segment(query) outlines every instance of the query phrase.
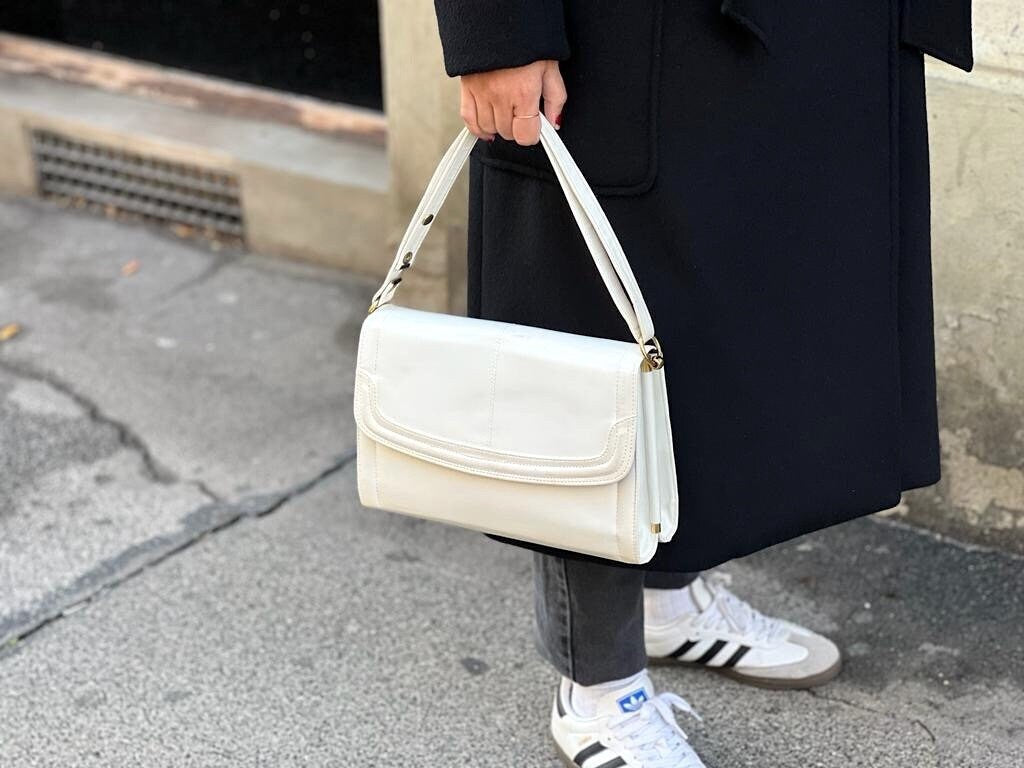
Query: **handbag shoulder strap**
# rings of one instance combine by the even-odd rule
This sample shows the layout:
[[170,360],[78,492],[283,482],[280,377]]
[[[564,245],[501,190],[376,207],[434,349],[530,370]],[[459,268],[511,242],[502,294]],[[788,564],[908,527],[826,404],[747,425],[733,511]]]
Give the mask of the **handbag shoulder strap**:
[[[587,182],[556,131],[542,113],[540,141],[550,161],[555,174],[606,288],[634,338],[641,347],[651,368],[660,368],[663,363],[660,347],[654,333],[653,321],[625,254],[604,212]],[[402,272],[411,267],[436,215],[451,189],[477,139],[464,127],[441,159],[411,220],[400,243],[394,260],[383,282],[371,301],[369,312],[390,301],[402,279]]]

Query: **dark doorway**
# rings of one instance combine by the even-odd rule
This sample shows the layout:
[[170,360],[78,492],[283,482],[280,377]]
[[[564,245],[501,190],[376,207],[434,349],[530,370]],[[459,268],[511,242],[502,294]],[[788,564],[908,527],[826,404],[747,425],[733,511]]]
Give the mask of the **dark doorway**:
[[17,0],[0,4],[0,29],[248,83],[381,110],[382,94],[377,0],[131,0]]

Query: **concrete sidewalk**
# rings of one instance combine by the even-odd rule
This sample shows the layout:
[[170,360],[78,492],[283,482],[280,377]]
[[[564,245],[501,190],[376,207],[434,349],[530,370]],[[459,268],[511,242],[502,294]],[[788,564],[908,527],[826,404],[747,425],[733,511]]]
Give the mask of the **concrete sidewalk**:
[[[0,323],[19,321],[26,330],[0,346],[0,638],[0,766],[556,766],[545,731],[554,677],[532,652],[529,555],[474,534],[363,509],[356,500],[350,398],[355,341],[373,283],[337,273],[179,242],[159,232],[98,220],[37,203],[0,202]],[[655,682],[687,696],[705,722],[681,721],[713,768],[841,766],[1021,766],[1024,757],[1024,559],[968,547],[881,520],[866,518],[728,565],[736,589],[758,605],[834,635],[847,652],[847,667],[841,679],[817,691],[778,693],[749,689],[705,672],[657,668]],[[138,258],[139,272],[123,277],[120,267]]]

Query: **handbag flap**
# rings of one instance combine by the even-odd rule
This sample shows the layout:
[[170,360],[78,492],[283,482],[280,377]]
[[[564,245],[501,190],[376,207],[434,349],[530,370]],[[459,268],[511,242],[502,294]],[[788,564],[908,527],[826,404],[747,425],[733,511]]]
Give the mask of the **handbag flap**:
[[546,484],[591,485],[617,482],[631,469],[635,456],[641,351],[636,344],[508,323],[422,311],[389,304],[368,315],[361,329],[355,380],[354,413],[358,428],[372,439],[398,451],[457,470],[500,479]]

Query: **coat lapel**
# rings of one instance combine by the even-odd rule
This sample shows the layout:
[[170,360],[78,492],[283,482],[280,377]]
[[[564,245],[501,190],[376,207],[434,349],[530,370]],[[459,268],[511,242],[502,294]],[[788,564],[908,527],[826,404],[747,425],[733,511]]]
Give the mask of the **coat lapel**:
[[902,0],[901,27],[901,41],[965,71],[970,71],[974,65],[972,38],[971,0]]
[[[973,69],[972,26],[971,22],[972,0],[900,0],[900,39],[904,43],[966,71]],[[777,4],[790,0],[722,0],[720,12],[752,33],[769,52],[773,48]]]

